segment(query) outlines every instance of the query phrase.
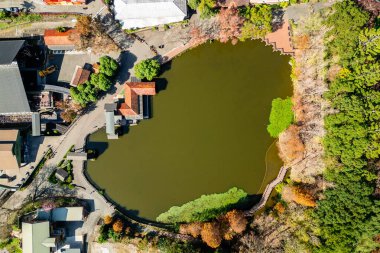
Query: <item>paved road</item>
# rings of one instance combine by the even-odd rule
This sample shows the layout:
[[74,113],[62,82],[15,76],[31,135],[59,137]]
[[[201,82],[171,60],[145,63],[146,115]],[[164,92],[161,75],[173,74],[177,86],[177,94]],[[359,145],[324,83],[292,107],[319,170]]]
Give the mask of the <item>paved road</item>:
[[87,1],[89,2],[86,6],[68,5],[48,5],[44,4],[42,0],[0,0],[0,8],[15,7],[27,8],[36,13],[43,12],[74,12],[79,13],[90,14],[94,15],[104,8],[104,4],[101,0],[97,0]]

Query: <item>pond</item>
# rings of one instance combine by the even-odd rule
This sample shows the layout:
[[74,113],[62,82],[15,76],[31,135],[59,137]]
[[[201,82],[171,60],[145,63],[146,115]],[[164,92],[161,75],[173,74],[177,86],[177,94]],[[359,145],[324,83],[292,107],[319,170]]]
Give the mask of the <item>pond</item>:
[[104,128],[89,137],[88,147],[97,147],[104,150],[96,161],[89,161],[87,169],[91,178],[115,201],[140,217],[153,220],[161,213],[167,211],[172,205],[180,205],[206,194],[224,192],[234,186],[241,188],[251,194],[262,193],[266,184],[275,178],[282,164],[277,155],[276,145],[265,129],[268,123],[272,98],[291,96],[291,88],[289,56],[282,56],[260,41],[248,41],[234,46],[217,42],[206,44],[185,53],[168,64],[159,81],[160,91],[153,99],[153,118],[142,121],[139,125],[130,127],[129,131],[117,140],[107,140]]

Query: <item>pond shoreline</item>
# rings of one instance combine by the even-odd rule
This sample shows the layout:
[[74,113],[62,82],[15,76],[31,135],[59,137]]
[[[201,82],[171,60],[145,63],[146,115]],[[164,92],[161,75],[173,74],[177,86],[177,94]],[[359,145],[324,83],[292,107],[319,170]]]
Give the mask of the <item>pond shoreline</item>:
[[[123,206],[127,205],[130,208],[128,209],[132,208],[132,210],[142,210],[138,207],[135,206],[137,205],[132,203],[136,203],[136,198],[134,201],[133,198],[133,191],[136,191],[129,189],[132,187],[130,183],[127,183],[131,180],[134,180],[131,178],[135,178],[135,181],[139,181],[136,179],[144,179],[144,184],[143,188],[148,187],[149,187],[151,181],[148,181],[151,179],[146,180],[140,175],[134,175],[134,172],[128,171],[128,175],[125,177],[123,176],[121,177],[128,179],[122,183],[120,182],[115,181],[114,184],[114,185],[118,185],[123,184],[129,185],[129,188],[126,188],[130,190],[124,190],[127,191],[129,195],[130,194],[132,193],[132,202],[127,202],[125,197],[126,195],[123,196],[121,200],[122,200]],[[264,182],[260,179],[260,182],[259,182],[250,181],[249,184],[250,185],[248,189],[251,189],[251,190],[247,191],[251,194],[257,192],[258,187],[262,188],[261,185],[262,183],[263,187],[268,183],[266,182],[270,183],[269,179],[270,180],[276,177],[275,173],[277,174],[280,167],[280,165],[279,165],[276,170],[268,168],[269,171],[268,176],[269,177],[264,176],[268,179]],[[264,50],[266,56],[269,52],[269,50],[272,51],[272,48],[266,47],[267,46],[262,47],[262,42],[257,41],[255,42],[248,42],[243,45],[242,45],[237,48],[241,48],[240,51],[240,53],[242,49],[245,50],[244,52],[250,52],[249,56],[247,57],[252,57],[252,52],[252,51],[246,51],[248,49],[248,50],[256,50],[258,49],[254,49],[260,45],[258,50]],[[251,171],[253,168],[257,168],[254,170],[253,169],[253,173],[260,176],[255,178],[262,178],[261,177],[265,168],[264,167],[265,165],[263,160],[263,165],[261,166],[260,164],[256,164],[256,166],[252,168],[252,167],[248,163],[245,164],[245,168],[247,166],[251,167]],[[123,155],[127,154],[128,155],[132,157],[125,157],[121,160],[127,160],[129,164],[129,166],[132,166],[133,168],[137,168],[133,165],[133,162],[131,165],[132,160],[136,160],[138,161],[141,159],[131,154],[133,153],[133,154],[137,153],[135,151],[133,152],[129,152],[127,153],[123,152]],[[111,154],[115,155],[114,152],[118,150],[123,150],[127,149],[131,151],[133,151],[132,150],[127,147],[123,141],[124,144],[118,144],[117,147],[119,147],[115,151],[113,147],[113,151],[107,151],[112,153],[107,153],[107,155],[106,156]],[[205,193],[197,193],[200,191],[196,191],[195,193],[193,193],[194,196],[199,196],[203,194],[207,194],[217,192],[223,192],[223,189],[219,188],[219,189],[207,191],[202,191]],[[235,186],[243,186],[243,190],[245,188],[244,185],[238,184],[236,180],[242,180],[237,178],[229,180],[227,174],[225,176],[223,172],[224,181],[228,179],[230,183],[231,181],[234,187]],[[117,170],[112,172],[111,174],[117,175],[121,176],[120,171],[119,170],[122,168],[124,168],[125,162],[117,163],[115,163],[119,165],[112,164],[120,169]],[[224,49],[223,53],[225,50],[229,50],[231,45],[227,45],[218,43],[219,45],[214,45],[210,47],[214,47],[217,46],[218,49],[216,50],[220,50],[221,48],[225,48]],[[100,164],[96,165],[97,167],[101,166],[102,167],[106,166],[106,167],[110,165],[109,161],[108,164],[103,162],[108,161],[104,159],[109,159],[104,157],[102,161],[102,158]],[[104,180],[100,185],[102,185],[102,187],[107,189],[108,194],[114,199],[115,199],[115,197],[112,193],[112,188],[110,193],[108,190],[108,187],[104,184]],[[181,47],[182,50],[178,50],[176,56],[184,52],[189,49],[191,49],[191,47]],[[281,63],[284,69],[284,67],[286,61],[286,65],[285,68],[288,69],[288,60],[285,59],[287,58],[282,58]],[[136,130],[140,132],[139,128],[144,127],[142,128],[146,127],[146,126],[145,120],[142,124],[144,125],[142,126],[131,129],[132,132],[133,130],[134,134]],[[185,203],[188,201],[186,200],[182,200],[178,201],[178,200],[173,204],[176,205],[181,205],[181,203]],[[165,192],[170,189],[165,189],[160,191],[159,195],[160,194],[163,196],[168,196]],[[252,150],[251,153],[252,151],[255,155],[256,151],[254,151],[258,148],[262,150],[263,148],[259,146],[262,146],[263,145],[258,145],[255,144],[257,147]],[[160,118],[162,114],[161,113],[162,111],[166,111],[166,109],[160,108],[156,107],[153,109],[157,109],[157,111],[160,111]],[[133,144],[134,147],[143,146],[149,148],[150,144],[145,144],[147,145],[141,144],[137,145]],[[95,142],[109,142],[104,140],[97,138],[99,139],[95,139]],[[149,215],[148,221],[154,219],[155,215],[154,213],[153,215]],[[129,138],[134,138],[135,135],[131,136],[130,137],[128,133],[128,143],[130,143],[131,139]],[[272,91],[269,91],[272,97],[273,96],[278,96],[275,91],[273,94],[272,93]],[[262,114],[264,116],[260,116],[261,118],[264,117],[264,121],[268,120],[267,119],[265,115],[266,113]],[[119,142],[123,140],[116,140],[112,145],[112,146],[117,145],[114,143]],[[162,209],[163,211],[164,209],[162,204],[160,209],[158,209],[159,211],[160,214]],[[148,201],[149,202],[148,198],[145,199],[145,204],[143,203],[141,204],[146,205]],[[96,173],[105,173],[101,171],[103,170],[97,170],[98,172]],[[143,213],[141,217],[147,217],[146,214]],[[115,202],[120,203],[120,195],[118,201],[115,200]],[[205,129],[209,129],[211,128],[207,128],[207,126],[200,126],[203,127]],[[266,131],[264,130],[265,131],[260,135],[266,135]],[[92,178],[94,181],[98,182],[97,179],[92,177]],[[169,205],[167,205],[167,209],[168,208],[172,206],[169,202]],[[253,53],[253,55],[255,55],[257,56],[256,58],[261,56],[259,54],[258,56],[255,54],[257,53]],[[260,167],[263,168],[259,170],[261,171],[256,171],[259,169],[256,167]],[[277,82],[269,81],[269,83],[279,83]],[[266,143],[267,141],[263,142],[265,143],[261,143],[264,145],[268,145]],[[198,51],[199,50],[195,51],[195,54],[199,54]],[[287,78],[287,72],[283,73]],[[201,48],[201,52],[204,52],[204,46],[202,50]],[[276,52],[276,55],[271,58],[278,57]],[[269,165],[273,167],[274,163],[272,163]],[[187,197],[187,199],[192,199],[193,197]],[[156,168],[157,171],[162,171],[158,169],[160,167]],[[156,212],[158,211],[149,211],[151,213]],[[250,45],[257,45],[253,47],[253,49]],[[95,167],[90,167],[90,172],[93,168]],[[154,186],[157,190],[158,185]],[[231,49],[235,49],[237,47],[235,46]],[[246,181],[248,180],[247,177],[245,177],[247,180],[244,179],[242,179]],[[206,47],[206,48],[210,48],[207,44]],[[148,206],[153,204],[149,203],[148,202]],[[139,143],[143,143],[140,139]],[[106,148],[108,149],[108,145],[110,144],[107,144]],[[121,153],[118,155],[116,156],[120,157]],[[162,94],[164,95],[167,94],[166,92]],[[89,173],[87,173],[92,175],[90,176],[93,176],[93,174]],[[109,178],[107,178],[107,180],[112,180]],[[119,196],[121,193],[119,189],[119,191]],[[252,170],[251,172],[248,174],[252,174]],[[214,172],[208,172],[212,174]],[[254,186],[254,190],[252,190],[252,186],[253,188]],[[164,197],[164,199],[167,199],[167,197]],[[155,197],[156,199],[160,197]],[[250,43],[254,43],[255,44],[250,44]],[[171,82],[172,85],[172,79],[170,82]],[[175,87],[176,86],[172,86],[170,87]],[[147,121],[146,122],[151,122],[149,121],[151,120]],[[115,159],[111,160],[114,161],[115,161]],[[145,171],[143,168],[142,171]],[[144,209],[144,210],[148,210],[149,209]],[[224,53],[223,56],[220,57],[224,57]],[[275,58],[273,59],[277,59],[279,58]],[[180,94],[184,94],[183,92]],[[139,190],[140,191],[142,189],[139,189]],[[255,81],[256,83],[258,82],[256,81]],[[260,83],[259,81],[258,85]],[[167,98],[168,97],[164,98],[167,99]],[[262,151],[265,152],[265,150]],[[171,152],[169,151],[168,151],[169,153]],[[277,153],[277,151],[274,152]],[[257,181],[259,179],[255,180]],[[141,188],[142,187],[137,187],[140,188]],[[258,198],[260,196],[259,194]],[[240,100],[242,101],[241,98]],[[169,107],[164,107],[167,108]],[[263,130],[259,130],[262,131],[263,131]],[[261,150],[260,153],[261,155]],[[98,160],[97,163],[99,162]],[[174,168],[176,167],[171,167]],[[146,173],[148,172],[143,172]],[[98,178],[99,180],[99,175]],[[154,203],[156,202],[151,202]],[[217,43],[216,41],[215,43]],[[246,47],[248,46],[248,48]],[[181,57],[180,59],[182,59]],[[230,64],[229,62],[228,64]],[[272,80],[271,78],[270,80]],[[289,86],[288,88],[290,88]],[[173,88],[169,88],[171,89]],[[278,89],[277,87],[276,89]],[[164,99],[163,97],[162,99]],[[267,110],[266,108],[265,110]],[[262,124],[261,122],[260,124]],[[157,131],[159,131],[158,129]],[[155,160],[157,160],[156,158]],[[251,177],[250,175],[249,177]],[[105,178],[104,176],[103,178]],[[240,178],[239,176],[238,178]],[[100,186],[99,188],[101,188]],[[136,187],[135,189],[137,189]],[[156,193],[155,195],[157,195]],[[138,199],[137,201],[139,201]],[[229,49],[226,49],[227,48]],[[253,52],[256,52],[254,51]],[[271,99],[270,100],[271,102]],[[272,156],[273,158],[273,155]],[[258,173],[260,174],[257,174]],[[207,180],[207,177],[206,178]],[[128,204],[129,203],[131,204]]]

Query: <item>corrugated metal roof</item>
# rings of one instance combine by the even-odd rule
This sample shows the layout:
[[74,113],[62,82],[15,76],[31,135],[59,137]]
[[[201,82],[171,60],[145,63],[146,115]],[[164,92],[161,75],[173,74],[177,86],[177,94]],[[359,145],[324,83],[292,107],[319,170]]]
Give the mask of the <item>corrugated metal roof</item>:
[[46,240],[50,235],[50,226],[48,221],[43,221],[45,222],[27,223],[22,223],[22,252],[25,253],[49,253],[50,249],[46,247],[42,244],[44,240]]
[[184,19],[187,15],[187,9],[186,0],[115,0],[114,3],[116,15],[116,19],[120,20],[124,23],[123,26],[124,29],[133,28],[154,26],[158,25],[163,24],[178,22]]
[[82,221],[83,219],[83,207],[62,207],[60,208],[56,208],[52,210],[52,221]]
[[9,65],[0,65],[0,113],[14,113],[29,112],[31,111],[28,102],[26,94],[19,69],[17,64],[13,64]]
[[25,41],[23,40],[9,40],[7,41],[0,41],[0,64],[11,64],[15,59],[17,54],[23,45]]
[[111,112],[107,112],[105,113],[106,117],[106,133],[109,134],[115,134],[115,130],[114,117],[114,113],[113,111]]

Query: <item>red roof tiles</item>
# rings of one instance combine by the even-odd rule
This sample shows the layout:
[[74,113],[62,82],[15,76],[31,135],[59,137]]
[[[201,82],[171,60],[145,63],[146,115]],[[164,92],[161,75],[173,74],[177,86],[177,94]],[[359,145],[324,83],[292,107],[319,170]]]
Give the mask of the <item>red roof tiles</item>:
[[137,115],[139,114],[138,105],[139,99],[138,101],[138,96],[147,95],[154,95],[156,94],[155,87],[155,82],[126,82],[124,86],[125,88],[125,103],[121,104],[121,106],[119,109],[120,113],[125,116]]
[[55,29],[46,29],[44,33],[44,36],[45,44],[49,46],[56,45],[70,45],[74,46],[74,42],[69,39],[69,36],[75,32],[75,29],[70,29],[64,32],[60,32]]

